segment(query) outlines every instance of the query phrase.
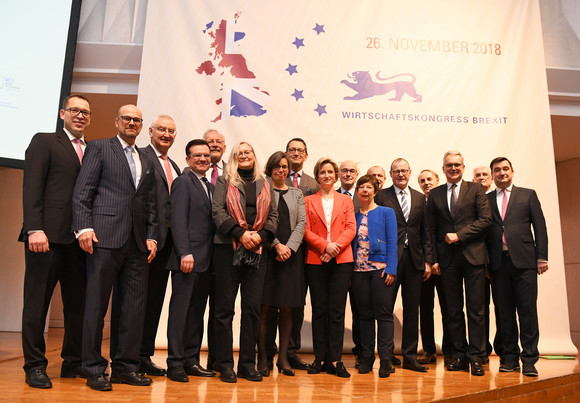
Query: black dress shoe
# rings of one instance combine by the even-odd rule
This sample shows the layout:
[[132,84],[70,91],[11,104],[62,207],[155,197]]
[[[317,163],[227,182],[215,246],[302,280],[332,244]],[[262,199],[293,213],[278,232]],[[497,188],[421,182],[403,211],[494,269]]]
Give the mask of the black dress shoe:
[[246,370],[238,369],[238,376],[239,378],[243,378],[249,380],[249,381],[258,382],[262,381],[262,376],[258,371],[253,368],[251,368]]
[[479,362],[475,362],[471,363],[471,374],[475,376],[481,376],[485,375],[485,372],[483,367],[481,363]]
[[198,364],[194,364],[193,366],[187,367],[184,368],[186,374],[189,375],[200,377],[213,377],[217,374],[213,371],[205,369]]
[[45,370],[43,369],[34,369],[27,372],[26,373],[25,381],[30,387],[43,389],[52,388],[52,384]]
[[183,367],[179,366],[174,366],[176,367],[169,367],[167,370],[167,377],[171,380],[177,382],[189,382],[189,378],[187,373],[186,372]]
[[288,361],[293,369],[302,370],[307,370],[311,366],[300,359],[300,357],[293,352],[291,354],[290,351],[287,355]]
[[220,379],[222,382],[231,383],[236,383],[237,379],[236,374],[232,368],[222,368],[220,372]]
[[[363,359],[364,358],[360,355],[355,355],[355,368],[358,369],[359,369],[360,366]],[[360,371],[359,372],[360,374]]]
[[87,380],[86,384],[92,389],[98,391],[112,391],[112,385],[102,373],[98,374],[87,376]]
[[63,378],[86,378],[86,375],[82,365],[78,364],[75,365],[67,364],[63,362],[61,369],[60,377]]
[[444,357],[444,363],[445,367],[446,367],[454,361],[454,359],[453,354],[445,354]]
[[309,374],[318,374],[326,370],[326,364],[324,364],[319,360],[315,360],[309,367],[307,370],[308,375]]
[[520,367],[518,363],[506,362],[502,363],[501,363],[499,368],[499,372],[509,372],[520,371]]
[[394,372],[392,366],[391,361],[389,360],[380,360],[379,377],[381,378],[385,378],[390,376],[391,372]]
[[403,369],[406,369],[418,372],[427,372],[428,368],[419,364],[419,363],[416,359],[414,360],[404,360],[403,363]]
[[262,376],[263,377],[269,377],[270,373],[270,369],[267,369],[263,370],[258,370],[258,371]]
[[536,377],[538,376],[538,372],[534,364],[530,363],[524,363],[522,372],[524,376],[532,377]]
[[336,370],[334,371],[337,377],[346,378],[350,378],[351,374],[348,372],[343,363],[344,362],[337,362],[336,367],[334,367],[330,362],[330,366],[334,368]]
[[139,372],[120,372],[112,371],[110,379],[110,383],[119,383],[128,384],[134,386],[148,386],[152,383],[152,379],[143,375]]
[[370,373],[374,364],[375,357],[361,357],[358,369],[359,374],[365,374]]
[[295,373],[293,369],[283,368],[281,364],[278,362],[277,361],[276,365],[278,369],[278,372],[286,376],[295,376]]
[[417,361],[421,364],[431,364],[436,363],[437,358],[436,354],[426,353],[424,353],[422,357],[420,357]]
[[140,372],[152,376],[163,376],[165,375],[167,371],[165,369],[158,366],[149,359],[145,360],[142,360],[140,366]]
[[394,355],[393,356],[391,360],[392,365],[401,365],[401,360],[399,358]]
[[467,360],[460,358],[456,358],[448,365],[447,366],[447,370],[450,371],[458,371],[469,370],[469,364]]

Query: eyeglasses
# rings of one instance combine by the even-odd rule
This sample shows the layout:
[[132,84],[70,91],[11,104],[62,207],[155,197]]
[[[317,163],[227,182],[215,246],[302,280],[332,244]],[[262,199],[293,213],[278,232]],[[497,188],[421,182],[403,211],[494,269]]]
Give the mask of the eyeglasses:
[[91,116],[91,112],[87,110],[83,110],[75,108],[66,108],[65,111],[67,111],[74,117],[78,116],[79,114],[83,116],[88,118]]
[[348,173],[352,175],[354,175],[358,172],[357,171],[356,169],[351,169],[343,168],[339,170],[341,171],[340,172],[345,174]]
[[196,153],[191,155],[191,157],[195,159],[202,159],[200,158],[210,159],[211,157],[211,155],[209,154],[203,154]]
[[176,129],[174,129],[163,127],[154,127],[154,129],[162,133],[164,133],[166,132],[171,135],[175,135],[176,131]]
[[225,142],[219,139],[211,139],[206,141],[208,142],[206,143],[211,144],[224,144]]
[[128,124],[132,121],[136,124],[141,124],[143,121],[143,119],[138,117],[122,116],[117,117],[122,120],[124,123]]
[[239,151],[238,154],[238,156],[249,156],[253,154],[253,151]]
[[289,168],[288,165],[277,165],[279,166],[275,166],[271,169],[276,170],[287,170]]
[[292,154],[295,153],[299,154],[303,154],[307,151],[303,148],[289,148],[287,151]]
[[402,169],[398,170],[391,171],[394,175],[398,175],[400,174],[405,175],[411,171],[407,169]]
[[455,169],[462,167],[462,164],[460,163],[447,163],[446,165],[445,163],[445,168],[457,168]]

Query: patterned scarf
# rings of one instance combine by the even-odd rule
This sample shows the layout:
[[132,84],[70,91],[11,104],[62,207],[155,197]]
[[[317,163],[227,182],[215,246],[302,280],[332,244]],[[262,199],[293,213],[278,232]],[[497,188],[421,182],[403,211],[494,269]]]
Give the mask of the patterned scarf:
[[[245,249],[239,240],[232,238],[234,251],[234,257],[233,266],[239,266],[245,264],[258,268],[262,251],[262,243],[251,250]],[[256,219],[252,228],[255,232],[261,230],[266,222],[269,213],[271,202],[270,185],[268,181],[264,179],[264,184],[260,193],[257,197],[256,206]],[[235,219],[239,226],[246,230],[250,230],[240,201],[240,190],[235,186],[230,183],[227,191],[226,202],[228,213]]]

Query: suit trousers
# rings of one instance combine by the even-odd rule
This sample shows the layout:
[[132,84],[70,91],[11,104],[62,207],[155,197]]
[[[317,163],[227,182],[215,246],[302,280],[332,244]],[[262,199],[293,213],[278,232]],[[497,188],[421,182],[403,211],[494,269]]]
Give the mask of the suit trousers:
[[113,249],[94,247],[93,255],[87,255],[87,286],[87,291],[83,332],[83,366],[88,376],[105,372],[108,362],[101,354],[104,319],[107,310],[112,289],[114,284],[111,325],[111,337],[115,337],[117,341],[116,351],[111,356],[111,369],[118,372],[129,372],[138,371],[140,364],[139,354],[145,313],[148,273],[147,253],[141,252],[138,247],[132,234],[122,248]]
[[402,257],[398,263],[397,270],[397,275],[395,281],[395,289],[393,305],[394,306],[397,293],[400,287],[401,288],[403,311],[402,338],[402,353],[405,360],[416,360],[417,356],[419,319],[419,309],[423,276],[423,271],[417,270],[413,263],[409,248],[404,248]]
[[451,338],[448,324],[447,303],[443,286],[441,275],[432,275],[426,281],[422,283],[420,309],[420,324],[422,344],[424,352],[430,354],[435,354],[437,353],[434,335],[434,306],[435,290],[436,288],[438,297],[442,321],[443,334],[442,341],[442,352],[446,355],[453,355],[453,344]]
[[255,359],[260,317],[263,288],[266,270],[267,248],[263,248],[260,263],[258,268],[246,265],[238,266],[233,266],[233,249],[231,244],[215,244],[214,249],[214,265],[216,272],[216,304],[215,309],[216,361],[217,369],[221,371],[226,368],[233,368],[234,364],[233,355],[233,336],[232,325],[235,312],[235,302],[239,289],[241,289],[241,325],[240,332],[238,370],[246,370],[255,369]]
[[377,347],[379,356],[381,360],[389,360],[393,357],[394,339],[394,333],[393,314],[396,288],[394,284],[387,286],[381,270],[376,271],[354,272],[352,276],[352,287],[359,312],[360,332],[361,338],[362,356],[365,358],[370,358],[374,359],[375,353],[375,319],[377,323]]
[[[496,272],[492,272],[493,280],[497,291],[500,314],[503,355],[505,362],[518,363],[519,357],[523,363],[535,364],[539,357],[538,345],[539,337],[539,331],[537,311],[537,269],[519,269],[514,266],[509,256],[504,254],[501,267]],[[521,357],[518,343],[518,332],[522,348]],[[519,333],[516,313],[519,320]]]
[[[460,249],[459,245],[456,245],[450,264],[446,267],[441,268],[443,283],[447,300],[449,327],[454,348],[454,358],[467,358],[472,362],[484,362],[486,337],[485,332],[484,303],[485,265],[474,266],[467,261]],[[465,304],[467,309],[469,344],[466,339],[465,317],[463,308],[464,304],[464,283],[465,285]]]
[[81,365],[83,316],[84,312],[86,283],[85,254],[76,241],[68,245],[51,243],[49,252],[43,253],[36,253],[29,250],[28,243],[25,243],[25,258],[26,266],[24,284],[24,301],[22,317],[22,343],[25,362],[24,370],[45,369],[48,361],[45,356],[46,349],[44,335],[45,324],[48,310],[56,283],[60,282],[63,304],[65,333],[61,353],[65,365]]
[[306,275],[310,290],[312,313],[312,324],[313,348],[316,360],[327,362],[334,362],[341,361],[345,326],[345,313],[347,294],[353,270],[353,263],[346,263],[338,264],[334,258],[328,263],[318,265],[306,264]]
[[203,335],[204,316],[209,294],[211,271],[184,273],[180,271],[172,271],[172,294],[169,308],[168,329],[168,353],[167,364],[168,368],[180,366],[189,367],[200,364],[199,357]]
[[[486,355],[489,356],[494,349],[498,356],[503,357],[503,354],[501,338],[501,325],[498,302],[497,293],[491,280],[486,277],[485,294],[485,316],[486,334],[487,338],[486,343]],[[494,304],[494,310],[496,329],[495,335],[493,341],[493,347],[489,340],[490,314],[490,304],[492,297]]]

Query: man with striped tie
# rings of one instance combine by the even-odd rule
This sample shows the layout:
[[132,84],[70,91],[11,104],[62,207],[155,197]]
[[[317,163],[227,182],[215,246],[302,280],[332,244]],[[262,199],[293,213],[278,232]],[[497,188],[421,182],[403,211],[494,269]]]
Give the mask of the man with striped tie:
[[[424,195],[409,187],[408,183],[412,173],[408,162],[402,158],[397,158],[392,163],[389,172],[393,183],[391,187],[379,191],[375,197],[376,204],[394,209],[397,217],[398,237],[398,263],[396,279],[396,285],[397,291],[402,285],[403,307],[403,331],[402,342],[403,368],[419,372],[427,372],[427,367],[420,365],[417,360],[418,332],[418,312],[421,294],[422,282],[430,277],[431,271],[431,265],[425,261],[426,252],[430,247],[429,239],[427,235],[427,221]],[[392,364],[399,364],[397,358]]]

